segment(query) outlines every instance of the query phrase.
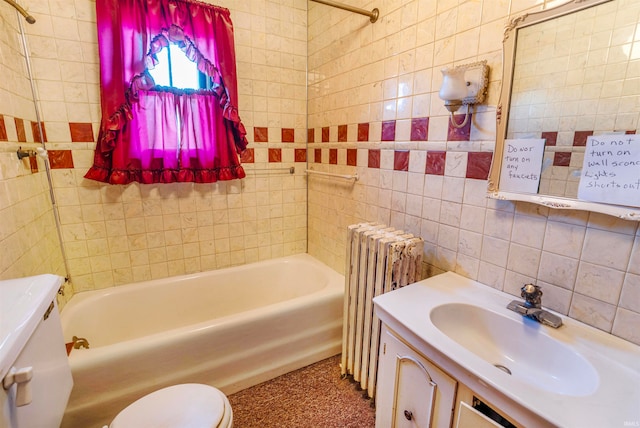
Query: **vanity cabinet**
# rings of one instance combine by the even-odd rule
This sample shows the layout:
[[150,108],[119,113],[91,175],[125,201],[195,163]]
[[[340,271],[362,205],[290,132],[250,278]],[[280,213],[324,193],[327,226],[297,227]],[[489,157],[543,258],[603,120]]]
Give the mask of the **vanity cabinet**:
[[384,325],[381,332],[376,401],[376,428],[413,427],[430,427],[447,428],[451,426],[457,382],[414,350],[401,341]]
[[[456,399],[456,406],[453,428],[518,428],[511,419],[505,417],[505,412],[496,408],[493,404],[489,405],[463,384],[459,384]],[[484,412],[491,414],[495,420],[482,413]]]
[[[446,373],[418,352],[405,343],[383,324],[381,332],[376,393],[376,428],[429,428],[489,428],[516,427],[511,420],[502,416],[503,412],[490,405],[465,385]],[[493,419],[482,413],[492,414]]]

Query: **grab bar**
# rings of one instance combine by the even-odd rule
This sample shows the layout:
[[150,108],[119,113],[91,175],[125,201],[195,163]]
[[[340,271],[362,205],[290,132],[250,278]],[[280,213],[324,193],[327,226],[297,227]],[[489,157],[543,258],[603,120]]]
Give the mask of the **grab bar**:
[[295,173],[295,167],[283,167],[281,168],[265,168],[247,169],[247,172],[275,172],[279,171],[283,172],[287,171],[290,175]]
[[359,177],[357,173],[350,175],[332,173],[324,172],[308,169],[306,171],[307,174],[314,174],[324,176],[340,178],[349,180],[353,179],[358,182],[359,178]]

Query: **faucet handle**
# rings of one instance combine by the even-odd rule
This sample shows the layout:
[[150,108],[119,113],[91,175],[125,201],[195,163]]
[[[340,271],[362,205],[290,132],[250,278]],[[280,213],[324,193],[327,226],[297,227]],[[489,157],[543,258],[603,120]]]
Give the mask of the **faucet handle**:
[[543,293],[540,287],[536,285],[532,284],[525,284],[521,289],[521,295],[525,300],[526,304],[531,307],[541,307],[541,297]]

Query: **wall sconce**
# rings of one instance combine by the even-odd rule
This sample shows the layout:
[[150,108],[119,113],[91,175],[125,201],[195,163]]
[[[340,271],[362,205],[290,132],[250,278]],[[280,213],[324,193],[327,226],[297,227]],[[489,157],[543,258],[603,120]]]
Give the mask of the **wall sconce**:
[[[451,114],[450,118],[452,125],[456,128],[460,128],[466,125],[469,115],[469,107],[483,102],[487,92],[489,67],[486,60],[479,62],[442,69],[443,79],[442,85],[438,96],[445,101],[444,105]],[[467,105],[467,110],[463,122],[459,124],[455,122],[453,114],[463,105]]]

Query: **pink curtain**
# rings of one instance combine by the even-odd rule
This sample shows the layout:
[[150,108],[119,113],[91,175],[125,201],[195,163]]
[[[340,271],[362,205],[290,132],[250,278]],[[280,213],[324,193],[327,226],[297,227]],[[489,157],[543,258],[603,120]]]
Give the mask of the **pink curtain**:
[[[93,165],[84,177],[114,184],[125,184],[134,181],[145,183],[170,182],[210,182],[243,178],[245,174],[237,155],[247,147],[246,131],[239,118],[237,107],[237,84],[232,21],[227,9],[192,0],[96,0],[96,7],[100,55],[102,120]],[[155,54],[170,43],[176,43],[192,61],[196,62],[199,70],[213,79],[212,91],[185,91],[168,88],[155,88],[153,80],[145,70],[157,62]]]

